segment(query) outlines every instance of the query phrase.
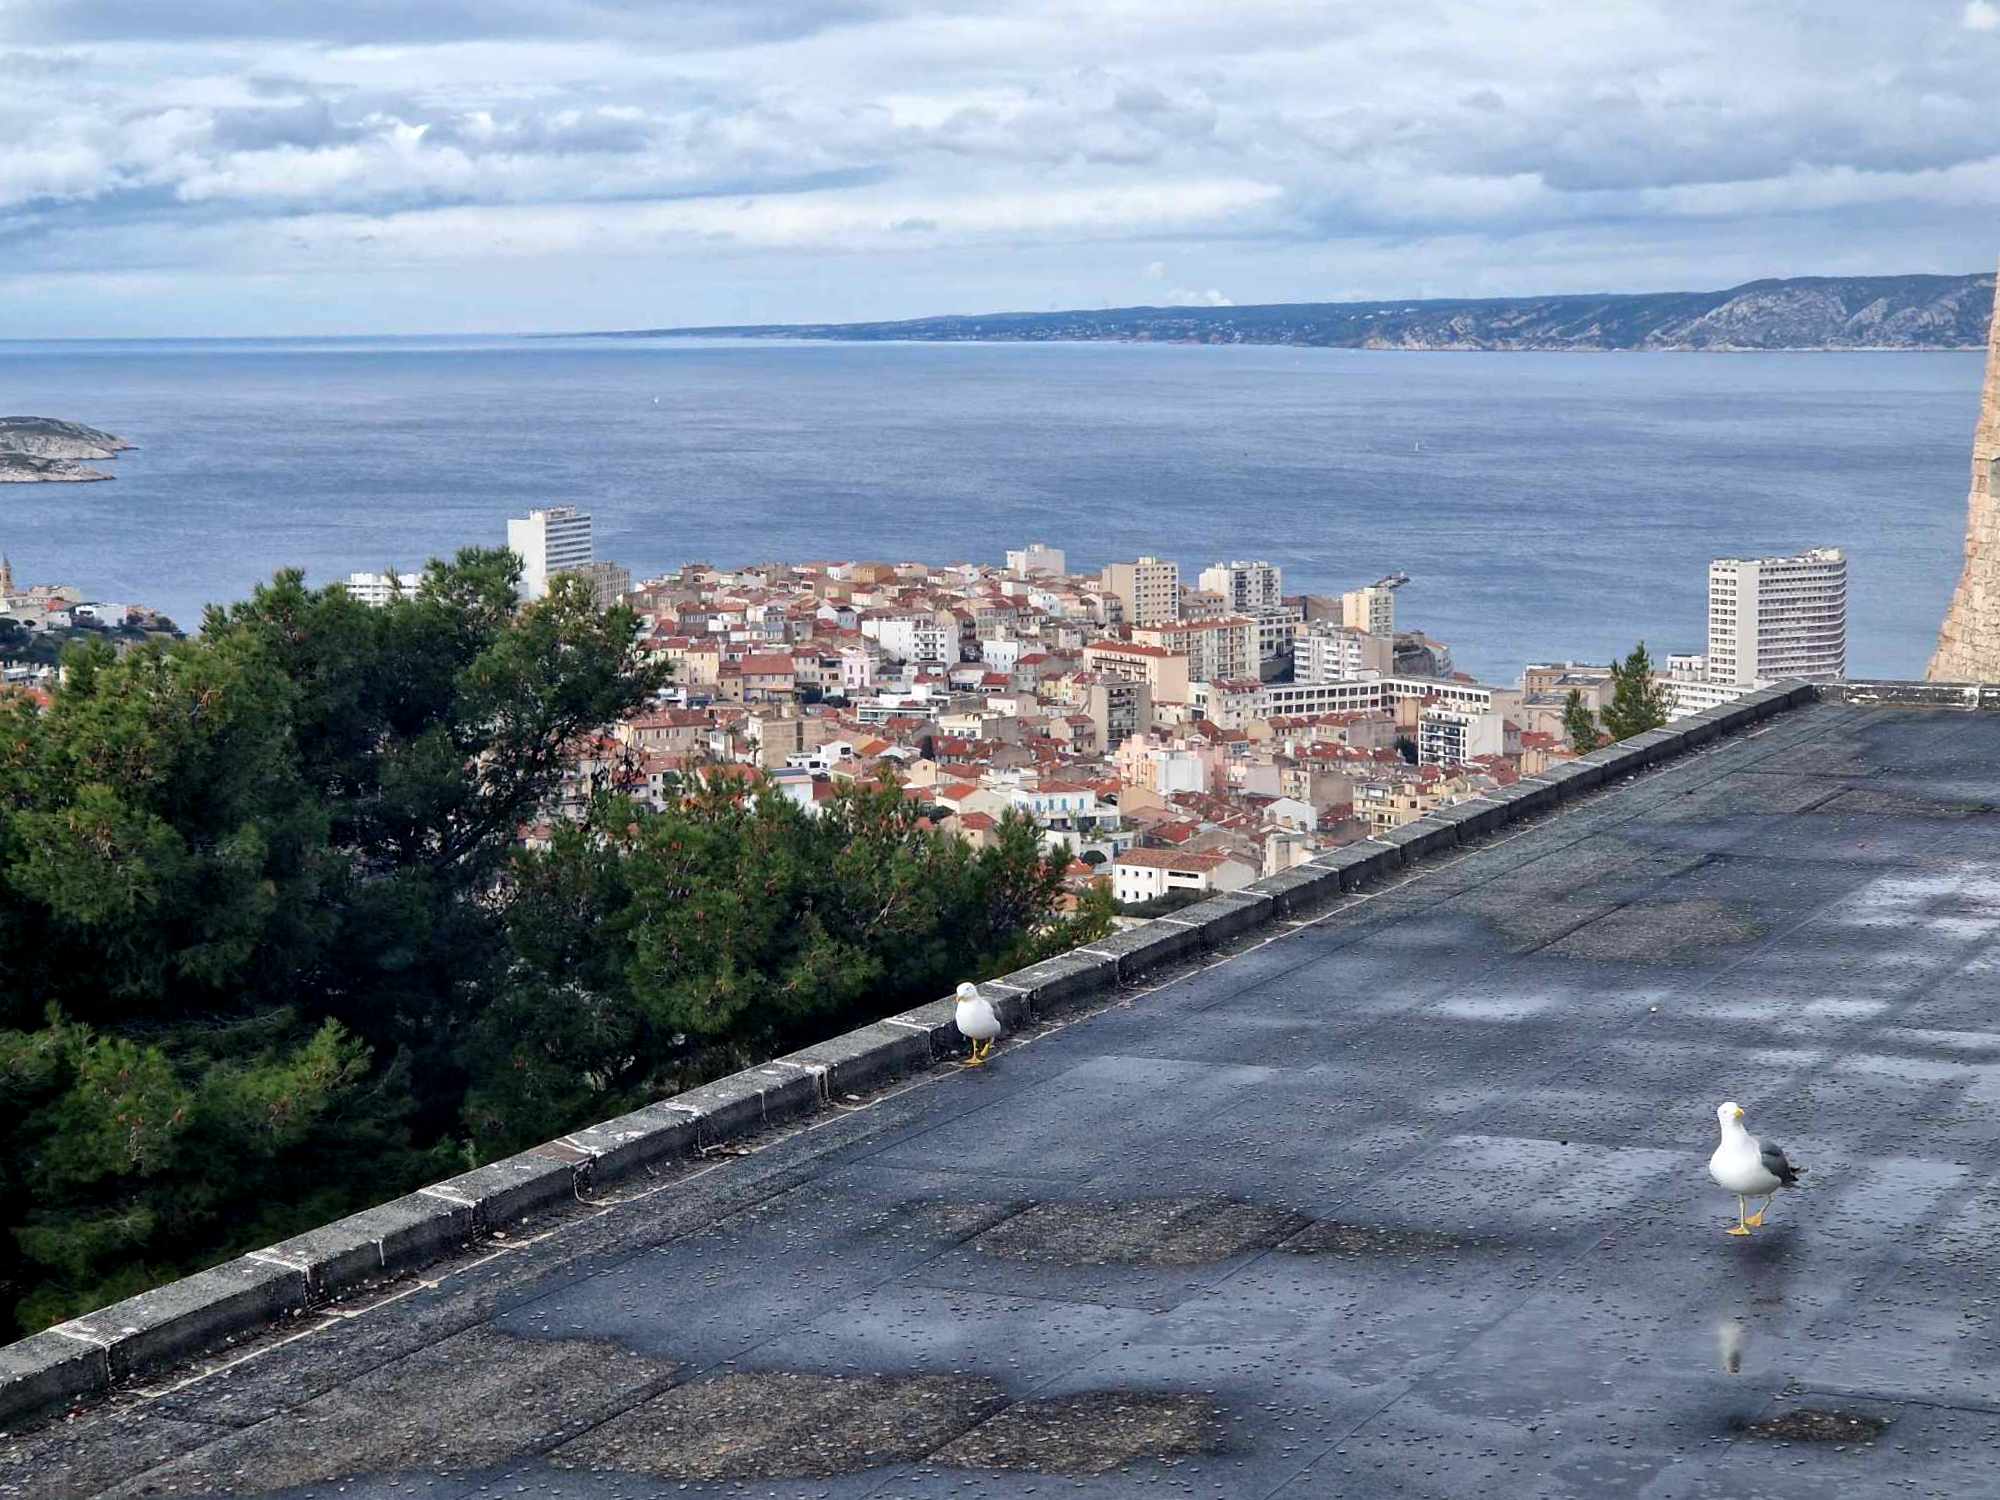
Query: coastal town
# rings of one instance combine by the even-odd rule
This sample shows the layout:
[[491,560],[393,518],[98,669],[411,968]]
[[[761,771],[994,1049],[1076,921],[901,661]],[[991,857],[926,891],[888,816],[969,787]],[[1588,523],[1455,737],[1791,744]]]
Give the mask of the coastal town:
[[[524,602],[567,573],[586,580],[602,607],[623,603],[637,614],[644,655],[667,668],[668,688],[652,703],[575,746],[561,793],[521,838],[533,847],[607,791],[663,806],[706,782],[756,780],[810,814],[845,782],[894,782],[936,828],[982,848],[1010,813],[1032,819],[1050,850],[1066,855],[1073,892],[1107,881],[1120,908],[1145,912],[1248,883],[1543,771],[1579,752],[1575,708],[1601,722],[1617,687],[1614,667],[1573,661],[1531,663],[1512,687],[1481,683],[1453,669],[1450,646],[1399,622],[1400,572],[1335,594],[1287,593],[1282,567],[1264,560],[1218,561],[1185,578],[1179,563],[1150,556],[1073,573],[1061,548],[1031,541],[994,563],[811,561],[726,568],[698,562],[635,584],[625,569],[595,556],[590,515],[554,506],[508,522],[508,546],[521,558]],[[1825,548],[1784,559],[1719,559],[1710,567],[1708,652],[1666,657],[1654,682],[1668,717],[1701,711],[1783,676],[1825,681],[1845,673],[1846,558]],[[11,565],[0,560],[0,626],[22,639],[161,623],[142,607],[92,600],[70,585],[16,586]],[[352,573],[343,586],[360,602],[382,606],[415,584],[392,573]],[[45,694],[57,669],[46,655],[0,665],[13,687]]]
[[[1235,887],[1537,773],[1579,752],[1564,720],[1575,701],[1596,718],[1612,704],[1613,669],[1572,661],[1531,664],[1515,686],[1486,685],[1453,670],[1449,646],[1398,622],[1401,573],[1328,595],[1287,593],[1281,567],[1264,560],[1219,561],[1186,579],[1178,563],[1148,556],[1073,573],[1062,549],[1032,541],[993,563],[818,561],[725,568],[697,562],[633,585],[624,569],[594,557],[589,515],[555,506],[509,522],[508,544],[523,560],[522,594],[533,599],[567,571],[638,613],[644,650],[670,670],[666,694],[577,750],[555,818],[580,816],[594,794],[615,789],[660,806],[703,780],[756,778],[809,812],[845,782],[893,780],[939,828],[979,848],[1010,812],[1033,819],[1051,848],[1067,855],[1074,890],[1107,880],[1121,908],[1144,910]],[[1783,676],[1840,677],[1845,665],[1846,561],[1837,550],[1784,559],[1718,560],[1710,569],[1710,652],[1668,657],[1658,680],[1669,716],[1699,712]],[[349,591],[379,604],[404,585],[393,574],[353,574]],[[1738,618],[1765,622],[1738,647]]]

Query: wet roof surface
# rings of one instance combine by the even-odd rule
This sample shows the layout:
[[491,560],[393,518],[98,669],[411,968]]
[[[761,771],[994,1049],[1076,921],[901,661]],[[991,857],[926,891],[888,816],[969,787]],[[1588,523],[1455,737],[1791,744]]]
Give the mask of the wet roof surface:
[[[1820,705],[1798,711],[1360,899],[1263,946],[789,1137],[600,1214],[583,1208],[548,1234],[162,1395],[131,1397],[0,1449],[0,1492],[35,1496],[277,1493],[449,1497],[1204,1495],[1288,1496],[1977,1494],[1992,1483],[2000,1424],[2000,716]],[[1752,1239],[1726,1237],[1736,1207],[1705,1173],[1722,1099],[1811,1170]]]

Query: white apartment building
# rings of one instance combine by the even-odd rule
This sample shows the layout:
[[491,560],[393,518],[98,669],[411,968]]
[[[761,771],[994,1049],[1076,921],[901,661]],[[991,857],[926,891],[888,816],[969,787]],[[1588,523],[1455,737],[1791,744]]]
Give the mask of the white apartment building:
[[1136,627],[1170,622],[1178,618],[1180,605],[1180,581],[1178,564],[1143,555],[1134,563],[1114,563],[1104,566],[1100,580],[1103,590],[1117,597],[1122,604],[1124,623]]
[[522,559],[521,598],[532,600],[546,597],[550,579],[562,573],[586,569],[594,560],[591,517],[570,506],[531,510],[526,518],[510,518],[507,523],[508,548]]
[[1228,856],[1217,853],[1193,853],[1148,849],[1133,849],[1121,854],[1112,867],[1114,899],[1124,904],[1139,904],[1176,892],[1200,894],[1239,889],[1257,878],[1258,872]]
[[1360,628],[1316,621],[1308,632],[1294,642],[1294,680],[1300,684],[1316,684],[1357,680],[1367,674],[1389,675],[1393,668],[1393,642],[1389,637],[1374,635]]
[[1249,684],[1198,682],[1191,685],[1190,700],[1197,712],[1223,728],[1239,728],[1255,718],[1306,716],[1376,710],[1410,700],[1441,705],[1474,713],[1495,712],[1505,719],[1520,714],[1522,695],[1519,690],[1446,680],[1368,675],[1358,680],[1321,683],[1271,683]]
[[1668,721],[1681,719],[1742,697],[1767,683],[1740,684],[1679,680],[1669,678],[1665,682],[1669,698]]
[[1760,680],[1791,678],[1819,681],[1841,678],[1846,671],[1847,562],[1840,548],[1820,548],[1794,556],[1757,559],[1716,559],[1709,567],[1708,681],[1748,687]]
[[897,618],[864,620],[861,626],[862,633],[877,640],[885,653],[901,662],[929,665],[958,661],[955,636],[929,615]]
[[1006,571],[1024,578],[1037,575],[1063,576],[1067,573],[1065,552],[1061,549],[1048,547],[1045,543],[1035,542],[1022,549],[1011,549],[1006,552]]
[[1676,653],[1668,655],[1668,671],[1663,675],[1655,673],[1655,682],[1666,689],[1668,696],[1668,716],[1670,721],[1684,718],[1731,701],[1767,683],[1741,684],[1713,682],[1708,679],[1707,657],[1697,653]]
[[1393,590],[1378,584],[1346,592],[1341,596],[1344,625],[1392,640],[1395,633],[1395,599]]
[[347,591],[347,597],[359,604],[385,605],[392,599],[405,599],[416,592],[416,579],[402,577],[394,573],[349,573],[344,587]]
[[1027,653],[1027,644],[1018,638],[988,638],[980,642],[981,661],[986,668],[995,673],[1012,674],[1022,655]]
[[1460,764],[1479,756],[1504,754],[1506,749],[1505,720],[1502,713],[1434,705],[1424,709],[1419,717],[1418,750],[1420,763],[1447,766]]
[[1282,568],[1260,560],[1219,562],[1203,571],[1198,578],[1198,589],[1222,595],[1230,610],[1247,613],[1262,608],[1279,606],[1283,600]]

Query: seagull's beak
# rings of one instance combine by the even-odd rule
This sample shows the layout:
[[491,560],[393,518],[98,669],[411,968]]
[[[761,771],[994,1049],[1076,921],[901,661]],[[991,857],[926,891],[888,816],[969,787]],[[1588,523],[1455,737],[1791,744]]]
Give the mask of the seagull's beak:
[[1739,1107],[1734,1112],[1734,1118],[1740,1121],[1745,1117],[1745,1111]]

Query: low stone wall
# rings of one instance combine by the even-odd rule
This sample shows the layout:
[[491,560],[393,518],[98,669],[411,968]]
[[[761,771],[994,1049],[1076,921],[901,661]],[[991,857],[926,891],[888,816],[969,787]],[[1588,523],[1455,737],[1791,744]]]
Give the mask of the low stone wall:
[[[363,1282],[420,1268],[481,1234],[653,1165],[687,1159],[705,1148],[829,1107],[833,1100],[930,1067],[963,1051],[950,1001],[940,999],[455,1177],[0,1348],[0,1427],[145,1371],[179,1362],[326,1302]],[[1153,969],[1225,946],[1246,934],[1567,803],[1589,791],[1822,695],[1857,702],[2000,706],[2000,689],[1947,689],[1927,684],[1845,684],[1822,693],[1808,684],[1786,682],[1591,754],[1485,797],[1446,808],[1386,835],[1330,852],[1298,867],[980,986],[1011,1029],[1073,1007]]]
[[1905,707],[1945,708],[1972,711],[2000,710],[2000,684],[1873,680],[1850,680],[1816,686],[1816,695],[1825,700],[1861,705]]

